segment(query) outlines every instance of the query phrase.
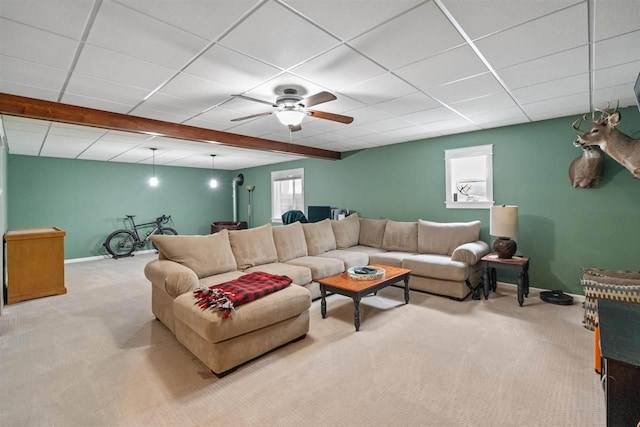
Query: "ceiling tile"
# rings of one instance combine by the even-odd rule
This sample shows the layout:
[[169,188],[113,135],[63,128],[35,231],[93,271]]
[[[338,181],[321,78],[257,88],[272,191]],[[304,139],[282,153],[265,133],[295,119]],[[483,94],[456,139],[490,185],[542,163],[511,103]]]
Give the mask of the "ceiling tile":
[[189,74],[214,82],[231,87],[237,92],[253,88],[266,80],[272,78],[281,72],[279,69],[220,45],[214,45],[203,54],[186,67],[183,72]]
[[78,42],[58,35],[0,18],[0,40],[4,41],[0,45],[0,54],[36,63],[50,66],[66,70],[70,67],[77,48],[78,48]]
[[445,7],[453,16],[470,38],[474,39],[501,31],[524,23],[528,21],[548,14],[566,7],[580,2],[580,0],[564,0],[542,1],[520,0],[489,0],[477,1],[441,0]]
[[23,85],[34,86],[59,92],[62,88],[67,76],[67,71],[49,66],[37,64],[6,56],[0,55],[0,63],[2,64],[0,70],[0,80],[8,82],[17,83]]
[[174,70],[122,54],[95,46],[86,43],[76,65],[75,72],[126,85],[145,89],[151,91],[155,89],[162,83],[167,80],[175,74]]
[[432,108],[435,108],[441,105],[428,96],[420,92],[398,98],[392,99],[388,101],[376,104],[376,108],[387,112],[394,115],[400,116],[414,112],[421,111]]
[[317,55],[335,45],[338,41],[281,5],[273,2],[266,2],[221,40],[222,44],[233,49],[281,68],[286,69]]
[[6,135],[8,142],[8,150],[9,154],[26,155],[30,155],[35,156],[39,155],[40,150],[45,137],[45,133],[32,132],[17,130],[6,130]]
[[285,0],[286,3],[308,18],[343,40],[348,40],[372,28],[420,3],[423,0],[353,0],[347,1],[325,0]]
[[226,86],[186,74],[180,73],[162,88],[159,93],[187,100],[209,107],[217,105],[230,98],[234,91],[231,87]]
[[587,46],[572,49],[502,69],[497,72],[500,77],[510,89],[515,89],[562,78],[577,74],[584,73],[589,71],[589,51]]
[[126,0],[120,2],[132,8],[182,29],[210,40],[215,40],[249,9],[259,2],[255,0],[226,0],[204,1],[165,1],[160,4],[153,0]]
[[351,45],[384,67],[391,70],[420,60],[464,43],[463,38],[439,9],[434,2],[429,2],[396,18],[350,42]]
[[605,108],[610,102],[613,106],[618,103],[620,107],[635,106],[636,102],[632,84],[625,85],[621,85],[605,88],[607,89],[598,89],[594,91],[594,108]]
[[505,92],[477,98],[452,104],[450,106],[460,113],[468,116],[474,113],[484,112],[502,109],[516,106],[516,104],[510,96]]
[[[618,65],[633,61],[640,60],[640,48],[636,48],[640,45],[640,30],[635,32],[596,43],[595,48],[595,59],[596,69],[600,69]],[[635,49],[629,49],[630,45],[636,47]]]
[[208,44],[206,40],[159,21],[141,13],[115,3],[104,0],[87,39],[88,43],[114,51],[149,62],[176,70],[181,68]]
[[33,86],[18,84],[19,83],[8,82],[0,80],[0,92],[5,93],[50,101],[57,101],[59,96],[59,91],[52,90]]
[[70,94],[83,96],[128,105],[135,105],[140,102],[147,96],[149,92],[143,89],[123,85],[106,80],[96,78],[81,74],[74,73],[70,79],[66,89],[65,94]]
[[84,27],[92,8],[94,0],[49,0],[45,1],[37,0],[15,0],[11,1],[3,0],[0,9],[0,16],[70,38],[77,40],[81,38]]
[[491,73],[482,74],[432,88],[427,91],[428,95],[433,97],[444,103],[451,103],[485,96],[505,91],[504,89]]
[[[554,113],[570,110],[579,109],[584,112],[589,110],[589,95],[588,91],[583,93],[575,94],[522,105],[522,107],[527,115],[532,118],[538,117],[552,118]],[[562,117],[559,115],[555,117]]]
[[47,157],[53,157],[74,158],[91,145],[95,140],[95,138],[89,138],[55,135],[50,134],[42,148],[41,155]]
[[513,106],[511,107],[488,111],[469,115],[469,118],[477,124],[484,128],[512,125],[512,124],[529,122],[529,120],[518,106]]
[[602,69],[595,71],[595,83],[594,85],[596,89],[601,88],[606,88],[612,86],[617,86],[621,83],[629,83],[630,87],[632,87],[638,77],[638,73],[640,73],[640,61],[635,61],[618,66]]
[[342,89],[340,92],[367,105],[371,105],[386,101],[395,98],[404,96],[415,93],[416,89],[391,73],[386,73],[362,82],[360,82]]
[[418,62],[399,69],[395,72],[408,82],[424,90],[471,76],[488,72],[488,70],[485,65],[468,45],[464,45],[433,57]]
[[72,94],[67,92],[62,98],[61,102],[68,104],[90,108],[123,114],[127,113],[135,106],[132,104],[123,104],[85,96]]
[[640,30],[640,2],[637,0],[598,0],[596,5],[595,16],[595,40],[599,41],[633,31]]
[[[588,34],[586,22],[587,18],[587,6],[585,2],[516,27],[476,41],[476,45],[495,70],[584,45],[588,44]],[[510,52],[506,56],[505,52]]]
[[459,118],[460,116],[453,111],[448,108],[442,107],[435,108],[421,111],[401,116],[402,118],[413,123],[418,124],[427,124],[448,119]]
[[589,74],[587,73],[560,79],[559,79],[514,90],[512,93],[521,104],[527,104],[548,99],[556,98],[562,96],[585,92],[589,91]]
[[355,53],[349,46],[342,45],[292,70],[296,74],[306,79],[317,83],[326,87],[330,87],[338,90],[369,79],[375,76],[385,73],[385,70],[360,54]]
[[392,115],[382,110],[378,109],[374,107],[366,107],[356,110],[350,112],[350,115],[354,116],[354,123],[360,125],[377,121],[387,119],[392,117]]
[[[183,114],[168,112],[166,111],[148,108],[144,106],[136,108],[130,115],[141,117],[157,120],[165,121],[175,123],[181,123],[192,117],[188,114]],[[165,100],[156,102],[160,107],[165,108],[167,105],[162,103],[168,100],[166,98]]]
[[441,121],[430,123],[424,126],[428,131],[433,132],[438,132],[443,135],[458,133],[460,129],[465,129],[465,132],[469,132],[474,131],[482,129],[467,120],[463,118],[456,118],[458,119],[453,119]]
[[415,124],[401,118],[394,117],[385,119],[365,124],[367,127],[377,132],[385,132],[405,128],[411,127],[415,126]]
[[108,133],[108,130],[99,128],[60,123],[52,123],[49,132],[49,136],[54,135],[64,137],[68,137],[88,139],[95,141],[107,133]]

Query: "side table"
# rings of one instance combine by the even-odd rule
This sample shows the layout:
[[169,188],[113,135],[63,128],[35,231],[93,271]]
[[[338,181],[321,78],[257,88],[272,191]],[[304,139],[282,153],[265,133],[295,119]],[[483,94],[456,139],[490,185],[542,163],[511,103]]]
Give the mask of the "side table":
[[528,273],[529,265],[529,258],[524,256],[515,256],[509,259],[500,259],[496,253],[490,253],[482,258],[483,268],[483,288],[485,299],[488,299],[490,289],[495,291],[497,286],[496,275],[496,268],[499,268],[518,272],[517,292],[519,305],[522,306],[524,301],[524,297],[528,297],[529,291],[529,277]]

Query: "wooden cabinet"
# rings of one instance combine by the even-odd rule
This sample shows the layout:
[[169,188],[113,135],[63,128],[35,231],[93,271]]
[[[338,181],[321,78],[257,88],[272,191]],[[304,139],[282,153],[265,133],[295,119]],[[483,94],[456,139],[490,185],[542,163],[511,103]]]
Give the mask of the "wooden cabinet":
[[598,299],[598,309],[601,351],[604,361],[603,374],[605,378],[605,388],[607,412],[607,426],[629,426],[634,427],[640,423],[640,305],[610,300]]
[[5,235],[6,251],[7,300],[8,304],[16,303],[25,300],[41,297],[66,293],[64,282],[64,241],[65,231],[55,227],[40,227],[8,230]]

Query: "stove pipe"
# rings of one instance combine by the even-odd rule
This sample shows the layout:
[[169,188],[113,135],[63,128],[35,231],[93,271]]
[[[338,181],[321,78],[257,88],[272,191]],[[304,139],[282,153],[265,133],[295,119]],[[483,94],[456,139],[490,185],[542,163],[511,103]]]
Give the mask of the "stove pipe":
[[243,174],[240,174],[232,180],[232,193],[233,215],[233,221],[236,222],[238,221],[237,214],[238,207],[237,206],[237,186],[242,186],[244,182],[244,178]]

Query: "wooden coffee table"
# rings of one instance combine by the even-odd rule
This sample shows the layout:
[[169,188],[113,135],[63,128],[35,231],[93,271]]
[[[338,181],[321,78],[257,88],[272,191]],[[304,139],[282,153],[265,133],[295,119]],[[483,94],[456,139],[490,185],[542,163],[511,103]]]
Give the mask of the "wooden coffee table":
[[359,280],[351,279],[346,272],[332,276],[319,280],[321,295],[321,309],[322,319],[326,318],[326,295],[327,291],[332,292],[352,298],[354,302],[354,322],[356,331],[359,331],[360,323],[360,314],[359,305],[362,297],[376,292],[401,280],[404,280],[404,294],[405,304],[409,303],[409,277],[411,270],[387,266],[377,265],[372,266],[386,270],[385,277],[373,280]]

